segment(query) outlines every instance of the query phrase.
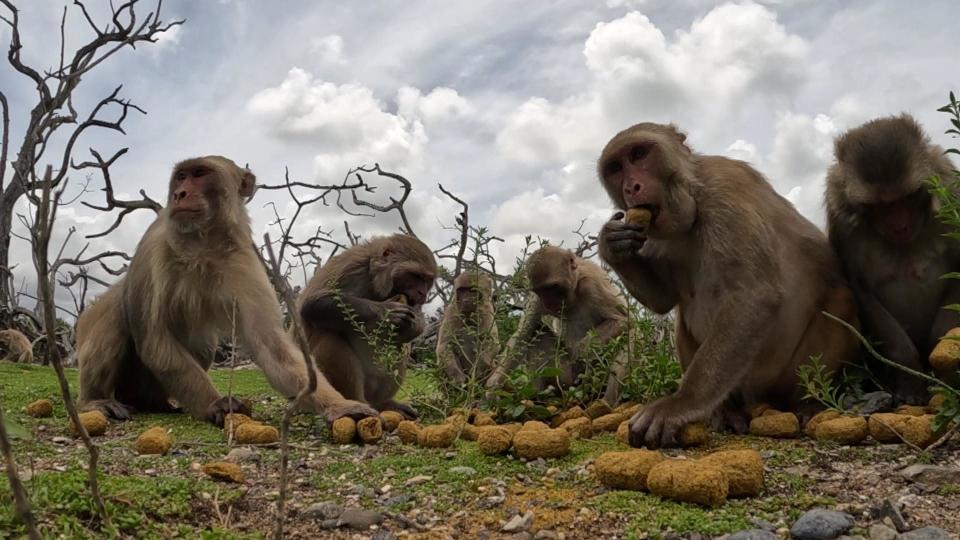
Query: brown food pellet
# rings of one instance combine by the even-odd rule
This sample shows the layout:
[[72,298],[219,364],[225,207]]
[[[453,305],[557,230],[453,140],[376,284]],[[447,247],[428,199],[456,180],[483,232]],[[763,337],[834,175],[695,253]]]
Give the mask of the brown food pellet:
[[167,453],[172,446],[172,441],[165,428],[158,426],[153,426],[140,434],[134,443],[134,449],[141,455],[163,455]]
[[484,455],[497,455],[506,452],[511,446],[513,437],[513,433],[502,426],[489,426],[479,432],[477,441],[479,449]]
[[42,399],[35,401],[26,406],[26,411],[29,416],[36,418],[44,418],[52,416],[53,412],[53,405],[51,401],[47,399]]
[[228,413],[224,418],[224,429],[226,433],[235,433],[236,428],[245,423],[253,422],[252,418],[246,415],[239,413]]
[[913,445],[923,448],[932,443],[936,439],[932,430],[933,415],[921,416],[912,416],[895,413],[875,413],[868,418],[868,427],[870,436],[877,441],[883,443],[900,443],[905,440]]
[[626,415],[619,413],[612,413],[593,419],[592,422],[592,426],[594,433],[597,433],[611,431],[615,431],[623,421],[629,419]]
[[379,417],[366,417],[357,422],[357,431],[362,442],[366,444],[376,444],[383,438],[383,428],[382,423]]
[[499,425],[511,433],[511,437],[523,428],[523,424],[516,422],[511,423],[503,424]]
[[384,431],[391,433],[395,431],[401,422],[405,419],[403,415],[396,411],[382,411],[380,415]]
[[764,485],[764,471],[762,457],[758,451],[751,449],[738,449],[715,452],[702,457],[699,461],[719,467],[727,478],[728,484],[728,497],[746,497],[759,495]]
[[923,416],[928,413],[927,407],[918,405],[902,405],[893,411],[895,412],[893,413],[911,416]]
[[280,438],[280,433],[275,427],[257,422],[247,422],[237,426],[234,431],[234,437],[237,443],[242,444],[266,444],[278,442]]
[[489,413],[483,412],[477,412],[473,418],[473,425],[478,426],[487,426],[496,425],[496,421],[493,416]]
[[953,328],[947,332],[946,336],[939,341],[929,356],[930,365],[938,372],[952,372],[960,368],[960,340],[951,338],[960,338],[960,328]]
[[930,410],[935,412],[939,410],[943,406],[946,401],[946,396],[943,394],[936,394],[931,397],[929,401],[928,406]]
[[[90,436],[99,436],[106,432],[108,425],[108,421],[105,415],[99,411],[89,411],[78,414],[80,422]],[[75,436],[79,436],[79,431],[71,419],[70,426],[70,431]]]
[[555,428],[560,426],[570,420],[577,418],[582,418],[587,416],[584,410],[578,406],[574,406],[558,414],[551,419],[551,426]]
[[756,418],[761,416],[768,410],[773,409],[770,405],[766,403],[755,403],[747,407],[747,412],[751,418]]
[[416,443],[422,427],[414,421],[404,420],[398,426],[396,432],[402,442],[408,444]]
[[520,430],[524,431],[539,430],[545,430],[550,429],[550,426],[543,422],[535,420],[529,420],[531,421],[524,422]]
[[225,481],[236,483],[244,483],[244,475],[239,465],[232,463],[219,461],[221,462],[213,462],[205,464],[202,469],[205,474],[216,480]]
[[766,415],[754,418],[750,423],[749,431],[751,435],[777,438],[791,438],[797,436],[799,432],[799,420],[795,414],[787,412],[778,414]]
[[629,208],[625,214],[625,222],[633,225],[637,225],[645,227],[649,225],[652,219],[652,213],[650,209],[646,208]]
[[657,463],[649,471],[646,483],[650,492],[664,498],[714,507],[721,505],[726,500],[729,490],[729,484],[726,476],[719,466],[701,461],[685,459],[686,460],[665,460]]
[[804,428],[804,433],[811,437],[815,437],[815,431],[818,425],[826,421],[842,417],[841,412],[834,410],[825,410],[816,414],[810,418]]
[[854,417],[839,417],[821,422],[815,429],[814,434],[814,439],[833,441],[842,444],[852,445],[861,442],[866,439],[869,433],[867,420],[859,415]]
[[564,429],[575,439],[590,438],[592,435],[592,427],[590,419],[585,417],[571,418],[559,426],[560,429]]
[[653,466],[665,459],[660,452],[643,449],[636,449],[627,451],[609,452],[599,455],[594,464],[594,470],[600,482],[605,486],[617,489],[638,490],[646,490],[648,473]]
[[618,441],[625,445],[629,445],[629,420],[623,422],[617,427],[616,437]]
[[417,441],[419,445],[430,448],[445,448],[451,446],[456,438],[459,430],[457,426],[451,423],[445,424],[426,426],[420,430]]
[[585,413],[590,419],[594,419],[615,412],[606,401],[601,399],[593,402],[587,407]]
[[614,412],[624,415],[627,419],[631,418],[644,407],[640,404],[630,403],[626,403],[617,407]]
[[709,438],[709,434],[704,424],[700,422],[688,424],[682,428],[677,438],[679,444],[683,447],[693,447],[705,445]]
[[352,417],[341,417],[333,422],[331,426],[331,433],[334,444],[348,444],[352,443],[357,434],[357,423]]
[[544,458],[553,458],[565,456],[570,453],[570,434],[564,429],[548,429],[541,430],[521,430],[513,437],[513,446],[518,456],[529,459]]
[[468,423],[464,425],[460,434],[460,439],[468,441],[476,441],[480,431],[482,427],[490,427],[488,426],[476,426]]

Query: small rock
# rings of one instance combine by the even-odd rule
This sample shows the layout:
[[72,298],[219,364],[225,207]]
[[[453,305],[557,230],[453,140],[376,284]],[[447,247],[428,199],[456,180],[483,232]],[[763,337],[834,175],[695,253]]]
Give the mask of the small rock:
[[457,466],[449,468],[448,471],[453,474],[457,474],[461,475],[470,476],[474,475],[478,472],[474,468],[466,466]]
[[507,536],[502,538],[505,540],[530,540],[534,537],[528,532],[524,531]]
[[238,447],[231,450],[224,459],[227,461],[235,463],[258,462],[260,461],[260,456],[258,452],[248,447]]
[[863,415],[870,415],[878,412],[882,412],[891,410],[893,406],[893,397],[889,392],[881,391],[874,391],[861,395],[859,413]]
[[502,532],[511,533],[529,530],[534,520],[534,512],[528,511],[521,516],[517,515],[513,516],[502,528]]
[[912,482],[935,485],[954,484],[960,484],[960,468],[948,467],[931,465],[915,464],[907,467],[901,470],[899,474],[903,477]]
[[760,529],[753,529],[736,532],[727,537],[727,540],[778,540],[778,536],[770,530]]
[[754,517],[748,517],[748,521],[752,524],[758,529],[766,530],[771,532],[776,530],[776,525],[766,520],[760,518]]
[[907,532],[900,535],[900,540],[951,540],[951,535],[946,531],[937,527],[928,526],[926,527]]
[[855,524],[854,518],[848,514],[824,509],[814,509],[803,514],[793,525],[790,529],[791,537],[797,540],[832,540],[849,531]]
[[869,530],[869,540],[897,540],[898,536],[897,531],[885,525],[877,523],[871,526]]
[[890,499],[885,499],[881,507],[880,514],[883,517],[889,517],[897,531],[902,533],[911,529],[899,509],[899,505],[894,502]]
[[406,486],[410,486],[422,484],[429,481],[434,477],[426,475],[419,475],[414,477],[409,478],[405,483]]
[[72,439],[65,437],[60,436],[56,436],[51,439],[54,444],[62,444],[60,445],[70,444],[73,442]]
[[379,529],[371,536],[371,540],[395,540],[396,536],[391,532],[385,529]]
[[380,512],[358,508],[345,508],[337,520],[337,526],[340,527],[346,526],[356,530],[368,530],[371,526],[380,524],[385,518]]
[[534,540],[558,540],[559,536],[556,532],[548,530],[540,530],[533,536]]
[[402,494],[403,495],[398,495],[385,499],[381,504],[388,507],[393,506],[404,504],[411,501],[415,499],[412,495]]
[[326,520],[321,522],[321,528],[326,530],[330,530],[338,528],[339,524],[338,520],[334,519]]
[[335,502],[331,501],[324,501],[308,506],[303,512],[304,516],[311,519],[330,520],[334,520],[339,517],[343,511],[342,507]]

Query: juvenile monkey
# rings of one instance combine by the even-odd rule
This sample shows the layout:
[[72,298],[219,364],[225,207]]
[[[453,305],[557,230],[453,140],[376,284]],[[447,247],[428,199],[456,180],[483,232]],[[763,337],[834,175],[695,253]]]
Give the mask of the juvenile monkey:
[[25,335],[18,330],[12,328],[0,331],[0,353],[4,353],[0,358],[13,362],[26,363],[32,363],[34,358],[31,341]]
[[[960,282],[941,278],[945,273],[960,271],[960,248],[956,240],[945,236],[951,228],[935,218],[940,203],[929,191],[926,181],[935,175],[956,190],[954,168],[942,149],[932,143],[912,116],[904,114],[872,120],[839,136],[835,142],[835,162],[828,172],[826,194],[828,235],[841,260],[859,303],[865,334],[874,341],[884,356],[904,366],[920,371],[928,368],[927,358],[939,339],[950,329],[960,325],[960,314],[944,307],[960,302]],[[926,385],[923,380],[898,370],[885,367],[883,372],[899,400],[914,403],[926,402]]]
[[[276,391],[291,399],[307,382],[306,364],[299,349],[283,329],[279,303],[253,245],[246,203],[255,191],[255,175],[220,155],[185,160],[175,166],[170,179],[167,203],[141,239],[125,276],[111,287],[81,314],[76,324],[77,354],[80,371],[80,410],[98,410],[115,419],[128,419],[133,411],[172,411],[171,398],[195,417],[221,425],[227,412],[250,412],[245,404],[235,397],[221,397],[206,372],[212,362],[219,338],[230,336],[232,327]],[[360,417],[377,414],[368,405],[344,399],[321,375],[310,406],[331,421],[342,416]]]
[[[579,257],[569,250],[553,246],[545,246],[530,255],[524,267],[533,293],[522,316],[517,330],[509,340],[499,358],[494,372],[487,381],[488,388],[496,388],[502,385],[507,373],[519,363],[535,369],[556,362],[563,372],[559,379],[548,378],[537,381],[538,388],[543,389],[549,384],[558,383],[564,387],[576,384],[579,376],[585,371],[584,354],[592,343],[603,344],[625,332],[627,328],[626,304],[615,288],[605,271],[593,262]],[[611,405],[619,402],[622,382],[627,368],[627,357],[623,353],[611,362],[611,370],[603,397]],[[543,321],[545,314],[557,317],[561,323],[559,336]]]
[[817,355],[829,370],[854,356],[858,344],[850,332],[822,314],[823,310],[857,326],[856,304],[824,235],[745,162],[695,153],[685,144],[686,137],[673,126],[642,122],[617,134],[607,143],[598,161],[598,177],[616,207],[624,211],[641,207],[649,211],[649,223],[624,223],[624,212],[617,212],[599,234],[600,256],[615,270],[630,293],[653,312],[666,313],[676,308],[676,349],[684,373],[678,392],[649,404],[630,421],[630,444],[653,447],[675,444],[677,431],[689,422],[709,420],[743,431],[746,427],[744,406],[765,400],[782,408],[797,408],[802,395],[797,386],[797,367]]
[[493,281],[491,277],[478,271],[468,271],[457,276],[453,283],[454,294],[445,309],[438,333],[436,351],[437,359],[448,377],[455,383],[462,384],[470,380],[485,381],[489,375],[500,346],[493,305]]
[[[390,236],[373,238],[336,255],[320,267],[307,285],[300,298],[300,315],[316,361],[330,382],[346,397],[369,404],[379,411],[394,410],[414,419],[418,414],[412,406],[393,399],[403,380],[410,350],[408,344],[424,330],[422,308],[437,275],[436,261],[429,247],[415,237],[403,234],[395,234]],[[389,330],[393,344],[399,346],[397,374],[389,373],[376,362],[377,348],[383,348],[386,344],[371,343],[385,325]],[[406,297],[404,302],[395,301],[399,295]]]

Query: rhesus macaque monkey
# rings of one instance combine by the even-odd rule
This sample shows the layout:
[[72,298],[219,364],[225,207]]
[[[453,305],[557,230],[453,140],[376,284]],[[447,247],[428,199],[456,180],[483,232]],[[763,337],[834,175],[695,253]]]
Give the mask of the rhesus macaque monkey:
[[[858,301],[865,334],[878,345],[878,350],[886,357],[904,366],[920,371],[927,367],[927,358],[939,339],[950,329],[960,325],[960,315],[944,306],[960,302],[960,282],[940,278],[946,273],[960,271],[960,247],[955,239],[944,236],[951,228],[935,218],[939,203],[924,183],[936,174],[949,185],[955,183],[954,168],[940,147],[932,144],[919,125],[910,115],[904,115],[872,120],[838,137],[835,142],[836,161],[828,172],[826,194],[828,236],[839,256]],[[884,368],[898,399],[912,403],[926,402],[926,386],[923,380],[896,369]]]
[[[402,382],[410,348],[405,346],[422,332],[425,326],[421,306],[425,303],[438,271],[433,252],[422,242],[411,235],[395,234],[387,237],[376,237],[336,255],[319,268],[302,293],[300,301],[300,314],[316,361],[330,382],[347,398],[367,403],[379,411],[395,410],[410,418],[417,418],[417,412],[409,405],[393,399]],[[383,343],[370,343],[377,336],[382,336],[384,327],[388,328],[392,345],[399,345],[397,373],[390,373],[374,361]],[[397,301],[401,294],[405,302]]]
[[32,363],[34,358],[32,344],[28,338],[18,330],[12,328],[0,331],[0,359],[22,363]]
[[[284,396],[293,398],[308,381],[303,355],[282,327],[280,306],[252,242],[249,218],[245,205],[255,191],[255,176],[222,156],[207,156],[177,163],[170,178],[167,203],[141,239],[125,276],[83,312],[76,323],[77,353],[80,370],[79,402],[82,410],[98,410],[116,419],[128,419],[132,411],[172,411],[170,397],[195,417],[221,425],[227,412],[250,412],[245,404],[235,397],[221,397],[206,372],[212,362],[219,337],[231,336],[232,328],[274,388]],[[368,405],[344,399],[321,375],[311,406],[331,420],[347,415],[356,417],[377,414]]]
[[[522,316],[517,330],[508,342],[498,360],[498,366],[487,382],[488,389],[501,386],[507,373],[520,362],[533,369],[552,364],[556,360],[563,373],[558,379],[546,378],[536,381],[540,390],[555,382],[563,386],[573,386],[585,369],[585,354],[592,343],[603,344],[627,331],[626,303],[618,293],[606,272],[593,262],[579,257],[569,250],[553,246],[544,246],[529,256],[525,269],[533,293]],[[619,402],[622,382],[627,368],[627,360],[625,352],[611,361],[611,370],[603,399],[612,405]],[[559,336],[542,320],[545,315],[557,317],[561,323]]]
[[818,355],[828,370],[855,356],[857,339],[841,325],[820,313],[824,311],[857,326],[856,303],[824,234],[807,220],[756,171],[742,161],[693,153],[684,141],[686,137],[673,126],[643,122],[620,132],[607,143],[598,161],[598,176],[618,209],[645,208],[651,212],[649,224],[626,224],[620,211],[603,228],[599,237],[600,256],[616,271],[631,294],[652,311],[665,314],[676,307],[676,349],[684,374],[678,392],[653,402],[630,420],[630,444],[653,447],[674,444],[677,431],[689,422],[707,420],[742,431],[746,429],[744,405],[765,401],[783,408],[796,408],[802,395],[797,386],[797,367]]
[[444,311],[437,338],[436,353],[438,361],[451,381],[462,384],[470,380],[485,381],[489,375],[500,347],[499,337],[494,315],[493,294],[493,281],[490,276],[474,270],[462,273],[456,277],[453,284],[454,294]]

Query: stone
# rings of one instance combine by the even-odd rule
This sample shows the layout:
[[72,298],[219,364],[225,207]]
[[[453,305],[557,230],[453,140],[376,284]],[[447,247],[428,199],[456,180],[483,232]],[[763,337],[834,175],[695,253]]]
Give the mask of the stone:
[[771,531],[762,529],[753,529],[736,532],[727,537],[727,540],[779,540],[779,537]]
[[911,529],[899,509],[899,505],[890,499],[889,498],[884,500],[880,510],[880,517],[889,517],[898,532],[902,533]]
[[224,457],[225,461],[236,463],[256,462],[260,462],[260,456],[258,452],[248,447],[238,447],[233,449]]
[[512,533],[526,531],[532,526],[534,518],[533,512],[528,511],[521,516],[519,514],[514,516],[502,527],[501,531],[507,533]]
[[477,474],[477,472],[474,468],[466,466],[456,466],[449,469],[448,470],[449,473],[467,476],[471,476]]
[[303,511],[304,516],[310,519],[321,520],[335,520],[342,514],[343,509],[340,505],[333,501],[324,501],[322,502],[312,504]]
[[379,524],[383,522],[384,518],[382,513],[375,511],[352,507],[344,509],[337,520],[337,527],[348,527],[357,530],[367,530],[371,527]]
[[937,527],[928,526],[926,527],[907,532],[900,535],[900,540],[949,540],[953,537],[946,531]]
[[898,535],[897,531],[885,525],[877,523],[871,526],[869,530],[869,540],[898,540]]
[[533,540],[558,540],[559,536],[556,532],[548,530],[540,530],[534,535]]
[[406,480],[405,485],[408,486],[418,485],[432,480],[433,476],[423,475],[417,475]]
[[224,462],[213,462],[203,465],[202,471],[213,479],[236,483],[244,483],[244,477],[243,472],[237,464]]
[[956,484],[960,484],[960,468],[920,464],[915,464],[902,469],[899,474],[903,477],[912,482],[934,485]]
[[385,529],[379,529],[371,536],[371,540],[395,540],[396,536],[391,532]]
[[793,525],[790,529],[791,537],[796,540],[833,540],[851,530],[855,524],[854,518],[846,513],[823,509],[813,509],[802,515]]
[[864,394],[861,398],[861,403],[859,407],[859,413],[863,415],[867,415],[890,410],[893,406],[893,397],[889,392],[881,391],[875,391]]

